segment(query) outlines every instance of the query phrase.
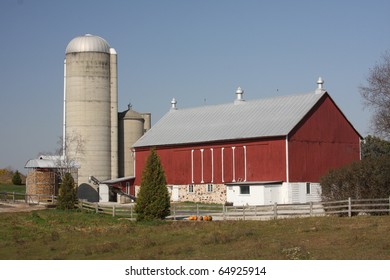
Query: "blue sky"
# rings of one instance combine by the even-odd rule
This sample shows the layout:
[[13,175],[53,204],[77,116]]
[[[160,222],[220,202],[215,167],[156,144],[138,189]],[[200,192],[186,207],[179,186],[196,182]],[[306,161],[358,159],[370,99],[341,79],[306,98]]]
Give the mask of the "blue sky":
[[370,69],[390,47],[390,1],[328,1],[194,0],[134,0],[124,1],[100,0],[68,1],[40,0],[0,0],[0,7],[0,168],[11,167],[25,173],[24,165],[28,159],[36,157],[40,152],[54,152],[58,147],[58,139],[62,135],[63,97],[63,62],[66,47],[70,40],[77,36],[89,33],[103,37],[118,52],[119,98],[119,110],[124,111],[130,101],[137,112],[152,112],[152,124],[157,121],[169,110],[171,98],[176,97],[179,108],[225,103],[233,101],[236,88],[240,85],[245,91],[244,98],[248,100],[274,96],[306,93],[315,89],[317,77],[322,76],[325,81],[325,87],[346,116],[363,136],[369,133],[370,111],[363,108],[363,101],[358,92],[358,86],[364,83]]

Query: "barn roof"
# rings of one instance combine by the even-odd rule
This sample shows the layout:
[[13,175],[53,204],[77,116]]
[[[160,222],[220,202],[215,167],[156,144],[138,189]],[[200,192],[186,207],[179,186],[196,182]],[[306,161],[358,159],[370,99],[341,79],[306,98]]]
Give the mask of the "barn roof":
[[306,94],[287,96],[281,96],[256,100],[218,105],[214,105],[185,109],[171,110],[165,115],[146,133],[132,147],[138,147],[181,144],[208,142],[224,140],[234,140],[263,137],[282,136],[286,136],[305,116],[327,92],[323,91],[321,93],[313,92]]

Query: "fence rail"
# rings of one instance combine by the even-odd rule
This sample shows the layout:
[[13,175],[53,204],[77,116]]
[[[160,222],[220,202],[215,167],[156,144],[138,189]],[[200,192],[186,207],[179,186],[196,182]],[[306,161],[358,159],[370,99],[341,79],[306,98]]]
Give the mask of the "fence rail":
[[0,192],[0,201],[6,202],[9,203],[25,203],[33,205],[46,204],[56,204],[57,200],[57,197],[53,195],[43,195],[37,194],[35,195],[22,193],[10,192]]
[[131,219],[135,219],[136,217],[136,212],[135,214],[134,208],[135,204],[113,204],[109,205],[100,203],[90,203],[92,202],[79,201],[78,206],[80,210],[85,210],[90,212],[94,212],[98,214],[106,214],[111,215],[114,217],[126,217]]
[[[328,215],[338,215],[351,216],[359,214],[390,214],[390,198],[385,199],[352,199],[336,201],[320,202],[314,202],[299,204],[277,204],[261,206],[231,206],[217,205],[197,204],[175,203],[171,203],[171,214],[170,219],[177,220],[185,219],[191,216],[199,216],[212,215],[214,220],[248,220],[275,219],[291,217],[325,216]],[[79,205],[80,209],[116,216],[128,217],[132,219],[137,218],[134,209],[135,204],[123,205],[114,204],[110,206],[102,204],[96,203],[81,202]]]
[[[194,215],[197,216],[211,215],[216,220],[247,220],[274,219],[298,216],[302,217],[313,216],[342,215],[351,217],[355,215],[364,214],[370,215],[375,214],[390,215],[390,198],[368,199],[353,199],[349,198],[345,200],[314,202],[299,204],[279,204],[275,203],[271,205],[251,206],[246,205],[240,206],[211,205],[203,204],[171,203],[171,215],[169,218],[175,220],[184,219]],[[137,218],[134,209],[135,204],[116,204],[95,203],[79,201],[78,207],[83,210],[98,213],[111,215],[115,217],[124,217],[132,219]],[[48,204],[56,204],[57,196],[37,195],[30,195],[12,192],[0,192],[0,200],[9,203]]]

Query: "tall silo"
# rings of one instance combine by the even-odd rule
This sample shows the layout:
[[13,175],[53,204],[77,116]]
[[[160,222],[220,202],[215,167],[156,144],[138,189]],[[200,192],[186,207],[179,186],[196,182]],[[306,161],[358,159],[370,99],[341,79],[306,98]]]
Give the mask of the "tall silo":
[[[87,34],[72,39],[66,49],[64,85],[64,132],[66,157],[77,160],[80,165],[78,181],[79,185],[79,197],[95,201],[98,197],[97,192],[89,182],[89,177],[93,176],[101,180],[112,179],[112,162],[117,162],[117,150],[113,151],[115,155],[111,155],[112,147],[117,145],[117,128],[118,124],[117,115],[117,86],[116,63],[116,53],[102,37]],[[78,146],[82,142],[82,147]]]

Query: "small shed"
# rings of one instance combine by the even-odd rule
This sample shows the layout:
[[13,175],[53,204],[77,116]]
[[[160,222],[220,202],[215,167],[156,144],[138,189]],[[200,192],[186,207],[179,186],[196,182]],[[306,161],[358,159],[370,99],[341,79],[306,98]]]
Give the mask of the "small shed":
[[110,202],[129,203],[135,200],[135,188],[134,184],[135,176],[130,176],[124,177],[99,182],[99,202]]
[[[61,156],[41,156],[36,159],[31,159],[27,161],[25,167],[28,171],[26,181],[26,194],[33,197],[38,195],[43,196],[57,196],[58,194],[59,186],[61,182],[61,172],[64,168],[61,162]],[[71,173],[77,185],[77,169],[78,165],[75,163],[71,169]]]

